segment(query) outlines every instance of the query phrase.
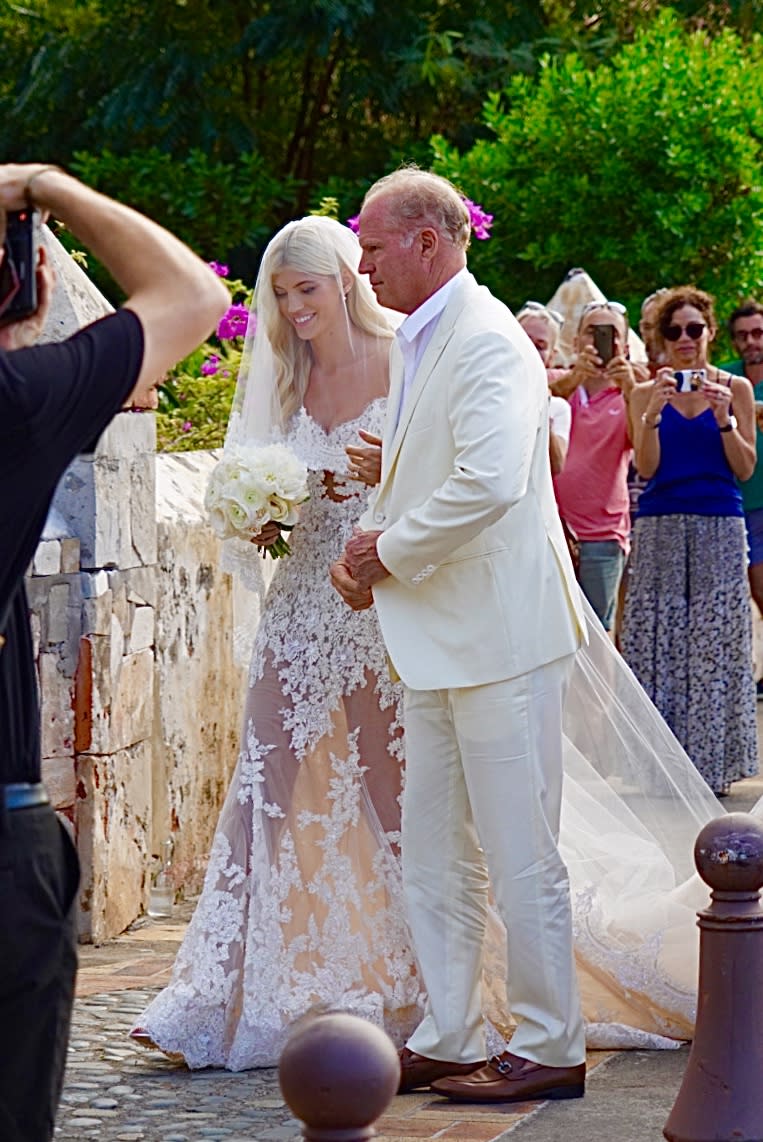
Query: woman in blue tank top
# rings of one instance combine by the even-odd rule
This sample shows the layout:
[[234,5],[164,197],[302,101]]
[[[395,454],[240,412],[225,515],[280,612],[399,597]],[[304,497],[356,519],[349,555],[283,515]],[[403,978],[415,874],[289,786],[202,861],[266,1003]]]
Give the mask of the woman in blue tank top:
[[633,534],[633,547],[621,642],[625,658],[711,788],[719,795],[727,793],[731,782],[758,772],[750,600],[747,576],[747,546],[741,497],[737,481],[748,479],[756,464],[753,390],[747,379],[722,373],[708,362],[708,349],[717,329],[711,296],[692,286],[673,288],[661,296],[656,318],[668,366],[658,370],[655,380],[638,387],[632,398],[636,468],[649,481],[640,498]]

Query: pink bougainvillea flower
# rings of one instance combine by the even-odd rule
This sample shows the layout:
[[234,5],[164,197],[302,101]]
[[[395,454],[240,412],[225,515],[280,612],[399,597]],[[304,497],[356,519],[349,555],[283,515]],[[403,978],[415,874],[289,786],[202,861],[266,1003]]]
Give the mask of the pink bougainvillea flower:
[[182,430],[185,434],[191,431],[193,426],[191,421],[188,420],[183,423]]
[[463,200],[469,212],[471,224],[475,238],[482,240],[486,240],[491,236],[489,232],[493,223],[493,215],[485,212],[482,207],[464,196]]
[[359,230],[359,215],[346,219],[346,224],[353,232],[357,234]]
[[200,372],[202,376],[213,376],[218,372],[219,362],[219,356],[215,354],[211,354],[201,365]]
[[227,265],[219,263],[215,261],[210,261],[208,264],[219,277],[227,277],[229,273],[229,268]]
[[221,340],[229,340],[245,336],[248,327],[249,311],[246,305],[238,303],[230,306],[219,322],[217,329],[217,337]]

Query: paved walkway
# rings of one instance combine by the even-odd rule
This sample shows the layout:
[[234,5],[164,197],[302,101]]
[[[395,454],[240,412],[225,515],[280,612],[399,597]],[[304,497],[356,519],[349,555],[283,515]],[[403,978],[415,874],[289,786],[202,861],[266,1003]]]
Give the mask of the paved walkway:
[[[56,1138],[70,1142],[197,1142],[218,1139],[222,1142],[297,1142],[302,1132],[281,1098],[275,1069],[232,1074],[218,1071],[192,1072],[130,1042],[126,1035],[133,1020],[166,981],[191,910],[187,905],[170,921],[139,920],[122,936],[100,947],[82,947],[68,1066]],[[658,1142],[683,1074],[687,1050],[660,1052],[591,1052],[586,1099],[567,1102],[488,1107],[458,1106],[424,1092],[397,1097],[377,1125],[379,1142],[410,1142],[435,1138],[444,1142],[500,1142]],[[763,792],[763,778],[737,783],[726,805],[730,811],[747,811]]]

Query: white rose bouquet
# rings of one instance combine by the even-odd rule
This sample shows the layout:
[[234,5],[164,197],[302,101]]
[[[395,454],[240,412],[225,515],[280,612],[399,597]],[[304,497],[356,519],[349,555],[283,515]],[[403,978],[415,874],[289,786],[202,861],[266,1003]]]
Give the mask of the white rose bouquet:
[[[307,486],[307,467],[283,444],[271,444],[262,446],[237,446],[228,449],[211,473],[205,495],[205,507],[214,530],[221,539],[238,538],[249,541],[270,521],[285,530],[291,530],[298,518],[297,506],[309,498]],[[291,554],[288,542],[281,535],[278,540],[267,548],[274,559]]]

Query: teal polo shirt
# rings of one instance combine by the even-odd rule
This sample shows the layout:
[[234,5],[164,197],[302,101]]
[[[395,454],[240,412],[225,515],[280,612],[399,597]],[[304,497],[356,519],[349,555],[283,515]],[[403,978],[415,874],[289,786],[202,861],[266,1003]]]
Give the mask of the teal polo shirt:
[[[756,423],[756,466],[753,474],[749,480],[740,483],[744,510],[746,513],[763,509],[763,434]],[[744,376],[744,362],[740,360],[734,360],[717,366],[722,370],[737,376]],[[763,401],[763,381],[753,386],[755,401]]]

